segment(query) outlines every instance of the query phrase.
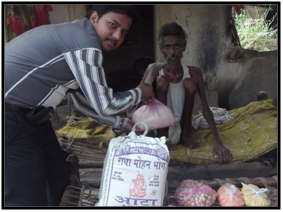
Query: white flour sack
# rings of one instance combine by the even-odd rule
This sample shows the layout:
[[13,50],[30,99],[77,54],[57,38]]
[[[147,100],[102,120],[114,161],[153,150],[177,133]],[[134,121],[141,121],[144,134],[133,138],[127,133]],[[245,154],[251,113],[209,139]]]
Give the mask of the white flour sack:
[[[104,163],[100,188],[99,200],[94,206],[129,206],[133,207],[140,206],[162,206],[165,193],[165,189],[168,170],[168,165],[170,158],[168,149],[165,143],[166,139],[165,137],[157,138],[145,137],[148,131],[147,124],[140,122],[135,124],[130,134],[126,136],[122,136],[114,138],[110,141]],[[146,130],[143,135],[138,136],[135,132],[135,129],[138,124],[143,124]]]

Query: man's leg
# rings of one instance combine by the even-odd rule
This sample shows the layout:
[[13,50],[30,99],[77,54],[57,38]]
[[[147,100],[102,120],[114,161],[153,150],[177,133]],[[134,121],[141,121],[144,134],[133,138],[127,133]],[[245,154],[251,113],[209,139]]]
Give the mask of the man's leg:
[[[156,82],[157,88],[157,94],[158,100],[164,104],[165,105],[167,105],[167,96],[168,90],[170,83],[166,78],[165,76],[157,76]],[[166,127],[168,128],[157,129],[158,136],[160,137],[165,136],[167,139],[168,137],[168,129],[170,128]],[[166,144],[170,150],[172,150],[172,146],[167,142]]]
[[4,179],[5,191],[5,197],[4,206],[47,206],[46,180],[44,160],[43,152],[41,147],[42,141],[41,141],[44,130],[44,126],[39,126],[38,128],[34,128],[25,122],[24,118],[24,114],[14,112],[7,109],[5,111],[5,169]]
[[48,191],[48,196],[49,200],[48,204],[52,206],[58,206],[60,202],[63,195],[64,190],[69,183],[70,176],[70,172],[68,162],[66,162],[66,156],[60,146],[54,131],[49,120],[45,123],[46,127],[45,137],[42,139],[43,143],[42,147],[43,147],[46,171],[49,188]]
[[195,95],[197,90],[197,86],[195,80],[194,80],[190,78],[186,78],[183,82],[184,83],[185,91],[185,101],[182,115],[181,120],[181,130],[182,128],[181,137],[181,141],[185,146],[191,148],[189,149],[193,149],[198,148],[199,144],[193,141],[190,137],[190,135],[192,131],[192,120],[191,122],[192,116],[192,111],[193,111]]

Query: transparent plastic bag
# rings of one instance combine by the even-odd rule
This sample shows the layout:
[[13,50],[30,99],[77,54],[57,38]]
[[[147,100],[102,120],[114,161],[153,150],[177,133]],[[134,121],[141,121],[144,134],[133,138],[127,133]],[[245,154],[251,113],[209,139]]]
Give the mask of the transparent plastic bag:
[[175,197],[179,202],[180,205],[185,206],[209,206],[213,205],[217,197],[217,192],[210,187],[210,186],[206,185],[202,182],[193,180],[184,180],[181,184],[177,189],[175,193]]
[[[144,105],[135,111],[132,117],[133,122],[135,123],[139,122],[143,122],[147,124],[148,128],[148,130],[152,130],[157,129],[173,126],[175,121],[171,109],[156,99],[155,99]],[[139,126],[140,130],[145,130],[143,125]]]
[[217,194],[218,201],[221,206],[244,206],[244,201],[242,192],[234,185],[229,183],[226,183],[218,189]]
[[243,186],[241,190],[244,196],[244,201],[246,206],[270,206],[271,202],[269,198],[265,192],[269,190],[265,188],[260,188],[255,185],[251,184],[245,185],[247,184],[242,183]]

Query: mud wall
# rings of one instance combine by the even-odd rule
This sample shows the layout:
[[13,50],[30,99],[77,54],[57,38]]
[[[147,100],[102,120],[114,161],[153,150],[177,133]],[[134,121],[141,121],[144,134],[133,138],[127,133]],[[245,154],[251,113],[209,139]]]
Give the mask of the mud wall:
[[[217,95],[208,95],[208,101],[210,106],[216,106],[209,103],[218,102],[218,106],[229,110],[247,105],[250,101],[256,101],[256,92],[263,90],[268,92],[268,98],[272,99],[277,97],[278,77],[278,70],[277,51],[265,52],[259,52],[239,48],[240,52],[240,57],[236,60],[229,60],[230,54],[235,47],[232,41],[231,14],[232,5],[198,5],[180,4],[176,5],[155,5],[155,36],[157,41],[158,30],[163,24],[174,21],[183,27],[188,35],[188,41],[182,62],[189,65],[196,66],[201,69],[205,81],[207,86],[206,89],[208,93],[217,93]],[[155,56],[157,61],[166,62],[161,54],[156,42],[156,48]],[[211,98],[218,98],[218,101]]]

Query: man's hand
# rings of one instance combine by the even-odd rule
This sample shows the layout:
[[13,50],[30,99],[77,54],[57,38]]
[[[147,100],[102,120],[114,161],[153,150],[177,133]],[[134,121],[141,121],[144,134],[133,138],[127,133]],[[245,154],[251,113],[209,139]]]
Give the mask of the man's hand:
[[150,102],[155,99],[155,94],[153,91],[152,94],[150,98],[146,100],[142,103],[142,106]]
[[140,88],[142,94],[141,95],[141,101],[143,102],[148,99],[151,98],[152,94],[153,95],[152,93],[153,89],[152,85],[141,83],[138,86],[138,88]]
[[131,119],[127,119],[127,123],[124,127],[123,129],[129,132],[131,132],[134,125],[133,121]]
[[[127,119],[127,124],[125,125],[123,129],[129,132],[131,132],[133,127],[135,123],[130,119]],[[139,128],[137,124],[135,131],[137,132],[135,133],[139,133],[142,134],[144,131]]]
[[225,164],[229,163],[232,159],[232,155],[230,151],[223,145],[221,139],[220,141],[214,142],[214,147],[212,153],[215,158],[220,158],[220,164]]

